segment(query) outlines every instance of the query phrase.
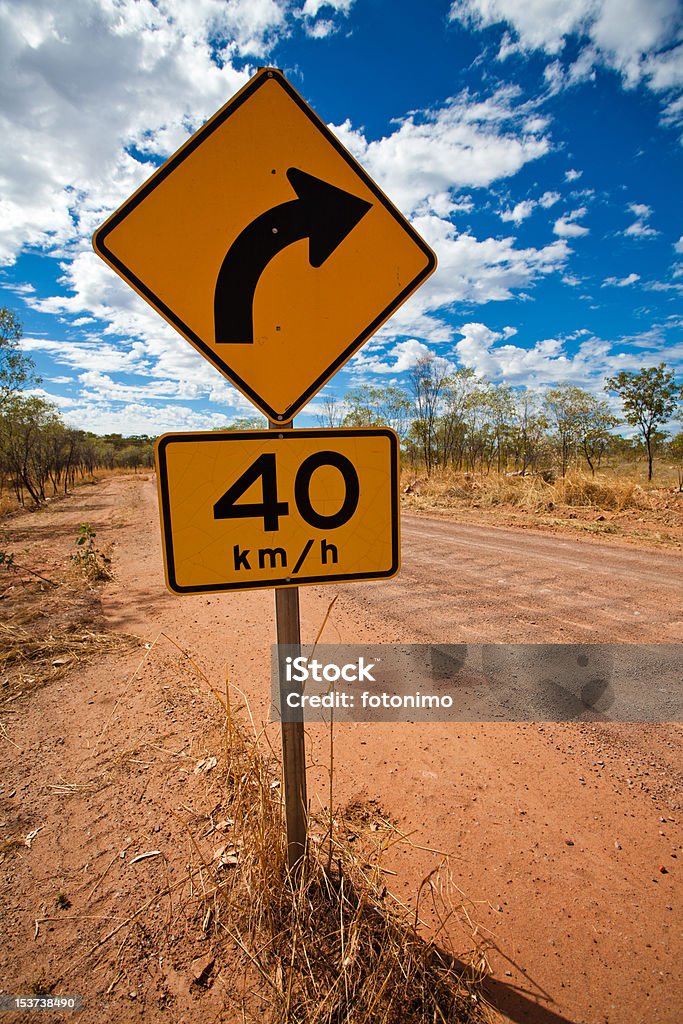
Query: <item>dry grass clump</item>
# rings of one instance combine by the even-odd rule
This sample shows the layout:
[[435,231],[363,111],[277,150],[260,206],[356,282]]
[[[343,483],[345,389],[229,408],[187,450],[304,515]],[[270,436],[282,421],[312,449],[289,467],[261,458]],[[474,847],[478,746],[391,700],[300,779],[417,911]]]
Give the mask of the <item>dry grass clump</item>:
[[0,522],[4,519],[21,508],[15,497],[11,495],[6,491],[0,490]]
[[529,476],[523,477],[494,473],[483,475],[440,470],[427,477],[411,481],[403,491],[414,501],[432,503],[437,506],[446,507],[450,505],[464,504],[473,507],[491,507],[499,505],[509,505],[536,508],[555,498],[555,488],[540,476]]
[[649,504],[646,492],[634,481],[597,477],[589,477],[579,474],[573,474],[556,482],[555,487],[560,503],[573,507],[593,507],[601,510],[618,511],[635,508],[648,508]]
[[10,624],[0,623],[0,673],[4,674],[11,668],[18,669],[23,676],[30,671],[30,677],[25,680],[35,684],[60,677],[77,662],[87,657],[100,656],[106,653],[136,646],[140,643],[140,639],[132,635],[119,633],[103,633],[86,630],[78,632],[57,632],[41,635],[14,622]]
[[446,507],[461,504],[471,507],[488,508],[498,506],[510,506],[535,511],[551,511],[559,506],[591,508],[612,511],[651,507],[648,493],[633,480],[597,475],[593,477],[576,472],[555,480],[539,474],[523,476],[500,474],[493,472],[487,475],[457,474],[451,471],[437,471],[427,478],[411,481],[404,490],[409,502],[418,506],[430,503],[437,507]]
[[[487,1019],[479,985],[486,971],[485,958],[466,966],[445,946],[420,935],[417,912],[411,915],[388,895],[378,863],[379,853],[398,838],[389,823],[375,820],[361,836],[358,816],[351,822],[338,814],[333,822],[311,823],[312,834],[302,871],[294,878],[286,869],[286,845],[277,761],[265,755],[258,740],[238,726],[226,702],[226,803],[230,818],[218,826],[228,838],[209,854],[193,839],[201,860],[201,915],[205,929],[227,940],[232,949],[229,990],[243,1018],[275,1024],[457,1024],[483,1024]],[[422,883],[443,926],[457,911],[448,905],[447,888],[436,872]]]

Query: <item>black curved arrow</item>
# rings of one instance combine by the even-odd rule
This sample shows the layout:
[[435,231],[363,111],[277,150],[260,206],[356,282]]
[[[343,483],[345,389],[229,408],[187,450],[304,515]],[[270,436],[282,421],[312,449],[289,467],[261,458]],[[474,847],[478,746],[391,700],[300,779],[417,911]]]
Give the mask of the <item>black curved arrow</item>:
[[294,167],[287,169],[287,177],[298,198],[279,205],[259,216],[241,232],[226,254],[217,277],[214,301],[215,344],[253,344],[253,299],[260,276],[267,265],[281,250],[294,242],[309,238],[309,264],[315,268],[319,268],[368,211],[372,204]]

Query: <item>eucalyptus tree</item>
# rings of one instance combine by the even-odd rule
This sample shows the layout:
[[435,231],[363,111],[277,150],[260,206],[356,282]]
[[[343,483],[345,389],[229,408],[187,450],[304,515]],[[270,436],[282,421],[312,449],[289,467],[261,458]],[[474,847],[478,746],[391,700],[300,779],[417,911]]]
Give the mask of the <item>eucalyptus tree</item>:
[[655,432],[672,418],[683,396],[683,386],[677,384],[674,371],[668,369],[665,362],[656,367],[642,368],[636,372],[623,371],[605,380],[605,390],[617,394],[621,399],[626,420],[629,424],[638,428],[646,448],[648,463],[648,480],[652,481],[654,448],[653,441]]
[[403,442],[406,438],[410,429],[413,407],[409,397],[405,390],[395,385],[376,385],[362,384],[351,389],[344,395],[344,404],[346,411],[343,421],[344,426],[360,427],[387,426],[394,430]]
[[619,422],[618,418],[612,414],[608,401],[598,399],[589,392],[584,392],[583,398],[579,401],[577,431],[578,444],[593,475],[595,475],[596,463],[599,468],[602,457],[607,453],[613,441],[613,431]]
[[544,400],[544,406],[553,430],[561,465],[561,475],[565,477],[570,460],[576,449],[579,442],[580,426],[580,412],[585,394],[584,390],[574,385],[565,384],[545,391]]
[[464,367],[458,369],[445,380],[443,390],[443,411],[440,424],[440,441],[442,466],[453,465],[461,469],[463,464],[470,422],[470,412],[480,397],[479,381],[473,369]]
[[430,354],[418,359],[415,365],[409,372],[409,382],[414,404],[416,418],[413,424],[413,430],[421,445],[427,474],[431,473],[439,458],[437,428],[439,414],[441,410],[444,392],[449,376],[447,362]]
[[527,387],[516,394],[515,422],[513,437],[515,463],[523,476],[530,470],[536,470],[547,460],[549,449],[548,435],[549,421],[542,408],[539,396]]
[[5,479],[10,478],[18,500],[23,504],[27,492],[36,505],[45,499],[45,486],[50,476],[50,437],[58,428],[61,422],[54,406],[39,397],[25,397],[15,394],[6,398],[0,418],[0,464]]
[[23,330],[21,322],[15,313],[7,307],[0,307],[0,412],[2,411],[8,399],[26,387],[40,383],[40,378],[35,375],[35,365],[32,359],[21,350],[20,346]]

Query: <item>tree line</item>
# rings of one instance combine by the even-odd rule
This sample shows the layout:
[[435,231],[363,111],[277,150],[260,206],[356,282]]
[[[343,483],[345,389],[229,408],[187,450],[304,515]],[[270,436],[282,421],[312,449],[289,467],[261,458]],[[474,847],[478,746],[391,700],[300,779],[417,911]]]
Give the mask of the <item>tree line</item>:
[[[666,364],[633,372],[623,371],[605,380],[604,391],[620,397],[623,420],[615,416],[608,400],[577,386],[566,384],[536,392],[489,381],[468,367],[452,371],[444,360],[431,356],[420,359],[408,375],[405,387],[364,385],[350,389],[342,400],[326,397],[320,404],[319,424],[326,427],[390,426],[396,431],[409,464],[430,473],[439,467],[467,471],[532,473],[556,470],[563,475],[579,459],[594,473],[608,454],[626,457],[645,454],[651,480],[655,452],[663,452],[683,463],[683,432],[671,437],[661,429],[673,418],[683,398],[683,390]],[[13,311],[0,307],[0,491],[12,490],[18,501],[39,504],[49,496],[64,492],[99,469],[152,467],[154,459],[154,437],[124,437],[118,433],[101,436],[65,425],[55,406],[39,396],[23,393],[41,383],[31,358],[21,351],[22,326]],[[259,416],[237,421],[225,429],[252,429],[264,426]],[[617,431],[624,421],[637,429],[637,441],[629,441]]]
[[[423,357],[409,373],[406,387],[362,385],[349,390],[342,399],[324,398],[318,420],[321,427],[390,425],[399,435],[404,452],[414,467],[423,467],[428,474],[438,468],[453,468],[459,471],[512,472],[524,474],[555,470],[564,477],[569,467],[580,461],[594,474],[608,454],[628,458],[645,454],[651,481],[655,452],[666,452],[678,461],[683,461],[683,432],[671,438],[662,429],[674,416],[683,397],[683,388],[676,383],[675,374],[665,364],[633,372],[623,371],[604,381],[604,391],[620,397],[623,418],[616,417],[608,400],[576,385],[565,384],[535,392],[489,381],[468,367],[452,371],[446,362],[435,357]],[[632,442],[617,431],[625,423],[638,429]]]
[[96,469],[122,467],[136,469],[153,464],[153,437],[125,437],[119,434],[100,436],[70,427],[63,422],[55,406],[41,397],[23,394],[24,389],[41,384],[33,362],[20,348],[22,333],[21,323],[11,310],[2,307],[0,311],[0,491],[12,491],[18,502],[38,504],[51,495],[68,491],[77,481],[93,474]]

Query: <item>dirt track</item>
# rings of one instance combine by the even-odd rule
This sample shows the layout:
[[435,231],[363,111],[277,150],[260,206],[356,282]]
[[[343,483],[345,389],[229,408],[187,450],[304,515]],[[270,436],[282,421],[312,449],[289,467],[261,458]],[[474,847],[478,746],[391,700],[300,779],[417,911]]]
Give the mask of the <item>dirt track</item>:
[[401,623],[401,641],[407,640],[406,628],[416,642],[503,642],[550,643],[611,642],[662,643],[683,641],[682,558],[669,552],[633,549],[596,542],[508,529],[455,524],[434,518],[402,517],[402,573],[389,583],[357,585],[350,594],[353,601],[361,602],[375,618]]
[[[409,902],[444,850],[479,936],[491,944],[492,996],[511,1020],[542,1024],[678,1024],[683,997],[681,979],[679,799],[683,734],[679,725],[345,725],[335,738],[335,798],[338,803],[377,801],[411,838],[386,856],[392,891]],[[406,517],[403,523],[403,571],[395,581],[333,588],[305,588],[301,591],[303,640],[314,640],[333,594],[339,594],[322,638],[330,642],[681,642],[681,555]],[[19,991],[38,970],[54,970],[81,947],[83,924],[33,938],[35,911],[49,890],[34,855],[51,850],[51,877],[87,871],[87,863],[130,842],[174,849],[180,843],[167,810],[179,799],[189,802],[193,777],[168,780],[147,750],[148,770],[130,766],[113,800],[86,793],[71,796],[69,837],[60,833],[55,817],[65,806],[48,789],[50,780],[119,769],[115,753],[153,739],[167,751],[191,734],[190,756],[201,754],[202,700],[187,689],[178,660],[171,657],[129,682],[138,658],[127,654],[70,673],[68,687],[49,685],[13,709],[7,732],[21,750],[7,744],[3,817],[18,813],[7,797],[10,785],[19,791],[25,828],[40,820],[46,832],[12,864],[3,863],[5,903],[10,892],[13,928],[1,968],[4,991]],[[103,543],[111,543],[117,579],[104,588],[103,609],[110,628],[138,633],[153,641],[162,631],[191,651],[220,687],[228,666],[231,682],[248,696],[256,720],[267,717],[270,644],[274,636],[271,592],[175,599],[164,590],[153,479],[118,478],[62,503],[27,526],[27,545],[48,544],[66,551],[79,521],[93,522]],[[140,978],[134,998],[114,986],[105,1012],[84,1015],[83,1021],[138,1019],[147,983],[146,1018],[154,1020],[151,991],[172,991],[186,1022],[220,1020],[220,991],[199,1001],[171,968]],[[309,729],[309,792],[315,807],[327,803],[327,738],[319,728]],[[98,889],[98,900],[137,897],[117,876],[118,863]],[[116,975],[87,975],[88,991],[103,991]],[[74,907],[97,876],[73,884]]]

